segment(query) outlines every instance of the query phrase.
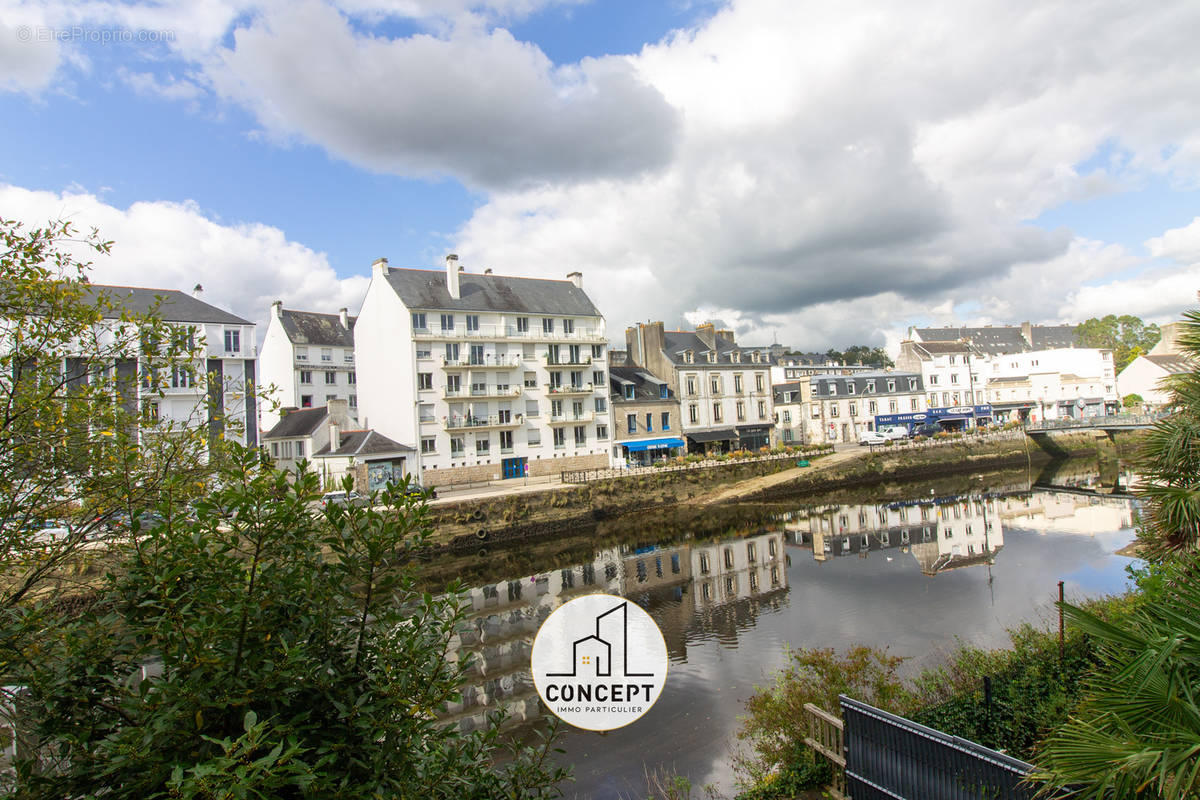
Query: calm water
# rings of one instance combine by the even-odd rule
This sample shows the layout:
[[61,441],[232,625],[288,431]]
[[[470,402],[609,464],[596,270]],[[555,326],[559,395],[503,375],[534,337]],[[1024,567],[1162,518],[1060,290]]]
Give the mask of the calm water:
[[671,661],[667,686],[655,707],[634,724],[604,735],[571,730],[561,742],[577,776],[566,795],[591,798],[644,797],[643,767],[664,764],[689,777],[695,787],[712,781],[728,792],[734,787],[728,761],[745,699],[785,662],[784,645],[843,648],[855,642],[888,647],[893,654],[910,658],[909,669],[934,663],[960,640],[989,646],[1006,643],[1005,629],[1025,620],[1050,620],[1058,580],[1065,580],[1067,597],[1078,599],[1123,591],[1129,560],[1113,553],[1134,538],[1130,501],[1030,485],[1052,481],[1089,490],[1103,482],[1097,472],[1075,467],[1030,481],[1026,476],[975,476],[974,486],[920,485],[895,488],[885,497],[832,497],[829,502],[735,508],[687,519],[687,514],[619,521],[597,529],[595,535],[511,554],[464,560],[451,568],[469,576],[474,614],[462,644],[477,653],[478,665],[462,705],[450,711],[463,728],[479,724],[483,711],[504,704],[518,720],[535,718],[541,711],[527,671],[532,637],[540,621],[570,597],[601,591],[625,596],[648,610],[662,628]]

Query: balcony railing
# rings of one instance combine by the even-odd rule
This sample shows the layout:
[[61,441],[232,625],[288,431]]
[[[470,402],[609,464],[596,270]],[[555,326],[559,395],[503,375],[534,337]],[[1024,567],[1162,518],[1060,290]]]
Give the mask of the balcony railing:
[[586,327],[578,327],[570,333],[563,332],[560,328],[551,333],[543,331],[538,317],[537,324],[531,324],[528,330],[518,331],[515,326],[481,325],[477,329],[469,330],[461,326],[446,330],[437,327],[413,328],[413,337],[419,339],[433,339],[460,340],[464,339],[487,340],[557,341],[606,342],[608,338],[601,329]]
[[521,362],[521,355],[505,355],[503,356],[485,356],[481,358],[473,358],[469,356],[463,358],[453,359],[446,357],[442,358],[443,368],[449,369],[476,368],[513,368],[519,366]]
[[570,413],[572,414],[551,415],[549,418],[549,424],[581,424],[591,422],[594,418],[593,412],[589,411],[584,411],[578,414]]
[[516,427],[520,425],[522,417],[520,414],[503,416],[495,414],[484,417],[469,416],[449,417],[443,417],[443,425],[447,431],[484,428],[493,428]]
[[505,386],[467,387],[453,388],[446,386],[443,391],[443,397],[447,399],[460,398],[506,398],[519,396],[524,389],[520,386]]
[[588,383],[577,385],[570,384],[562,385],[544,384],[548,394],[555,395],[589,394],[594,391],[592,383]]
[[586,366],[592,363],[592,356],[582,356],[573,360],[568,356],[561,355],[557,358],[552,358],[549,354],[545,354],[543,359],[547,366]]

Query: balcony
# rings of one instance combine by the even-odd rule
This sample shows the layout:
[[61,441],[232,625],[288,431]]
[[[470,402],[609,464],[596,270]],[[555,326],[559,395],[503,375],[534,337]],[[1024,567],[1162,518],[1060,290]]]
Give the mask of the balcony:
[[543,360],[547,366],[586,366],[592,363],[592,356],[583,356],[576,360],[572,360],[568,357],[561,356],[557,359],[552,359],[548,354],[543,356]]
[[580,385],[560,385],[544,384],[547,394],[556,396],[571,395],[590,395],[594,390],[591,382]]
[[443,417],[443,427],[448,431],[508,428],[514,428],[521,425],[522,416],[518,414],[514,415],[505,415],[493,414],[486,417],[465,416],[455,417]]
[[454,359],[443,357],[442,364],[444,369],[469,369],[502,368],[511,369],[521,365],[521,355],[506,355],[504,356],[487,356],[473,359],[469,357]]
[[553,425],[568,424],[585,424],[593,421],[595,415],[590,411],[584,411],[577,415],[573,413],[571,414],[551,415],[548,420],[549,424]]
[[542,330],[540,318],[531,318],[531,324],[528,330],[518,331],[515,325],[480,325],[477,329],[469,330],[460,326],[447,330],[436,327],[413,328],[413,339],[430,340],[476,340],[495,341],[508,340],[531,341],[564,341],[598,343],[607,343],[607,337],[603,331],[597,328],[586,328],[578,327],[570,333],[565,333],[561,329],[548,333]]
[[448,386],[443,388],[442,396],[446,399],[481,398],[510,398],[520,396],[523,390],[522,386],[487,386],[482,388],[471,387],[452,388]]

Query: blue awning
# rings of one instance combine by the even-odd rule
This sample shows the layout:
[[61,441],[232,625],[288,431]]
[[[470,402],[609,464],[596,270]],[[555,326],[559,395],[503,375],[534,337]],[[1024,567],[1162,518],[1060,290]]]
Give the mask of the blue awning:
[[685,446],[685,442],[681,439],[675,438],[664,438],[660,439],[648,439],[625,443],[621,444],[630,452],[639,452],[651,449],[666,449]]

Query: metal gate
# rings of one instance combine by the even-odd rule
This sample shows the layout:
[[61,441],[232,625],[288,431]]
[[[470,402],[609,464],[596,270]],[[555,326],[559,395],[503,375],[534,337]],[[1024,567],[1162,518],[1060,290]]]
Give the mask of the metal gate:
[[926,727],[842,695],[839,699],[844,723],[845,775],[848,794],[854,800],[963,800],[1032,800],[1036,790],[1022,782],[1034,766],[970,741]]

